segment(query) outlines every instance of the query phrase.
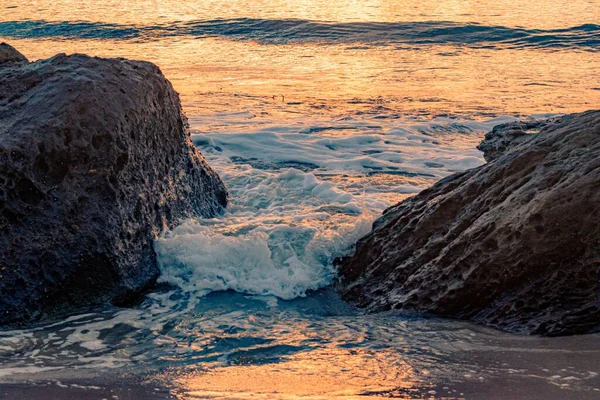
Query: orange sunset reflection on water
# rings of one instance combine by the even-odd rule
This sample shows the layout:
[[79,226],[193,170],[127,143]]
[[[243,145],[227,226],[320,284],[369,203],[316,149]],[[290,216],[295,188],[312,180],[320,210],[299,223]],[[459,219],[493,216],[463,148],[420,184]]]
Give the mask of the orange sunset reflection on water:
[[182,387],[183,393],[178,396],[182,399],[208,398],[219,399],[243,399],[247,398],[262,399],[324,399],[328,398],[353,399],[363,398],[367,395],[372,398],[389,398],[391,394],[409,393],[422,390],[419,380],[412,368],[398,360],[390,361],[398,355],[386,350],[379,350],[327,348],[314,351],[296,354],[283,361],[272,364],[254,365],[244,365],[242,360],[235,368],[221,367],[186,375],[175,380],[176,385]]
[[410,21],[445,20],[469,22],[474,21],[504,25],[523,26],[539,28],[562,27],[585,23],[598,23],[598,7],[595,1],[581,0],[571,0],[567,11],[562,0],[547,0],[543,1],[527,0],[514,1],[508,0],[354,0],[324,2],[320,0],[232,0],[161,0],[104,0],[101,7],[93,0],[32,0],[25,3],[16,0],[4,0],[3,20],[33,19],[37,18],[55,21],[81,21],[88,20],[116,23],[153,23],[157,21],[188,21],[203,18],[291,18],[340,22],[357,21]]
[[[84,21],[146,27],[141,36],[128,40],[115,38],[97,39],[48,37],[30,38],[5,38],[32,59],[47,58],[59,52],[81,52],[97,56],[142,59],[157,63],[181,94],[185,110],[189,115],[247,109],[260,119],[267,115],[276,118],[288,118],[300,115],[399,114],[433,115],[446,114],[484,117],[492,115],[577,112],[596,107],[600,102],[600,75],[591,72],[600,70],[600,55],[590,50],[505,46],[501,43],[487,49],[485,44],[476,48],[460,43],[423,45],[407,43],[390,45],[356,42],[350,39],[339,42],[316,38],[265,43],[252,37],[222,36],[215,34],[170,36],[169,30],[188,29],[192,21],[237,18],[320,21],[336,24],[363,22],[441,21],[533,29],[556,29],[596,23],[600,20],[600,7],[592,2],[581,0],[569,3],[569,12],[564,12],[561,1],[406,1],[357,1],[333,3],[305,0],[291,3],[286,1],[147,1],[139,0],[124,2],[110,1],[98,11],[95,2],[59,0],[15,3],[16,7],[3,10],[3,19],[8,21],[39,20],[47,22]],[[152,38],[153,26],[166,31]],[[338,33],[345,36],[347,27],[340,24]],[[369,38],[369,32],[360,38]]]
[[590,71],[600,70],[600,57],[595,53],[570,53],[557,55],[537,50],[497,50],[449,48],[438,46],[417,51],[411,49],[379,48],[349,50],[346,45],[318,45],[310,44],[274,46],[210,38],[200,41],[188,39],[174,42],[168,39],[144,43],[100,41],[59,41],[40,46],[40,40],[11,40],[12,44],[32,59],[48,58],[58,52],[75,53],[80,52],[107,57],[122,57],[147,60],[157,63],[181,95],[185,110],[188,114],[217,112],[232,109],[269,112],[281,115],[334,113],[342,114],[355,110],[373,114],[383,107],[392,112],[408,114],[466,114],[483,115],[575,112],[592,108],[600,102],[600,75],[590,76]]

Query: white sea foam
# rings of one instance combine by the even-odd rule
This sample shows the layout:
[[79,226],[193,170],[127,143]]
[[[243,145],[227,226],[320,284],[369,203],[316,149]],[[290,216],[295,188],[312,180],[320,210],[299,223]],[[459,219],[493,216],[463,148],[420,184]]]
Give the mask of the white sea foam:
[[[175,284],[187,291],[195,291],[199,293],[230,289],[245,293],[261,295],[274,295],[283,299],[290,299],[305,295],[307,291],[318,289],[330,283],[335,271],[331,260],[341,255],[361,236],[368,232],[374,214],[362,210],[358,199],[327,182],[322,182],[313,175],[298,170],[288,169],[263,180],[245,191],[248,196],[242,197],[221,219],[205,221],[190,220],[164,235],[156,243],[162,272],[161,281]],[[334,217],[328,212],[318,210],[321,205],[335,205],[338,216]]]
[[496,125],[513,118],[499,118],[483,122],[450,118],[390,120],[358,119],[350,116],[336,120],[290,120],[284,127],[279,120],[256,120],[245,112],[191,118],[193,126],[217,127],[209,133],[194,130],[192,138],[224,180],[231,194],[231,204],[223,216],[209,220],[191,220],[166,233],[156,242],[162,274],[160,280],[179,286],[185,291],[203,295],[212,291],[232,290],[255,295],[273,295],[283,299],[292,299],[330,284],[335,274],[333,259],[347,253],[358,238],[367,233],[373,220],[382,210],[401,199],[419,191],[450,173],[479,165],[484,161],[475,147],[482,135]]

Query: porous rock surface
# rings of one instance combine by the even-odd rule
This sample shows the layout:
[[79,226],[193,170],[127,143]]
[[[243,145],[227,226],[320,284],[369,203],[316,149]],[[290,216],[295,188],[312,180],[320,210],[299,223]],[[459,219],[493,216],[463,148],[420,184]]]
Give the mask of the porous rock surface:
[[[532,127],[522,123],[506,125],[487,135],[481,147],[490,151],[485,157],[491,161],[480,167],[447,177],[425,191],[390,208],[374,224],[373,231],[357,243],[355,254],[340,262],[340,287],[343,297],[370,311],[394,309],[415,310],[464,319],[514,332],[548,336],[600,332],[600,110],[585,113],[557,118]],[[517,144],[496,145],[510,136],[517,136]]]
[[0,74],[0,325],[17,324],[111,300],[116,303],[126,302],[155,281],[159,272],[152,241],[160,231],[187,217],[198,216],[209,217],[217,215],[227,203],[227,192],[222,182],[191,142],[177,94],[156,65],[144,62],[60,54],[49,59],[31,63],[9,46],[0,46]]

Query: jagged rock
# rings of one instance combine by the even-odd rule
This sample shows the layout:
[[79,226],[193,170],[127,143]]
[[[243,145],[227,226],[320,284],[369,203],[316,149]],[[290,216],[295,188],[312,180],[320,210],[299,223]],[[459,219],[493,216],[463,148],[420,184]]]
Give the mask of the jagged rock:
[[[154,282],[159,272],[152,240],[163,229],[186,217],[216,215],[227,204],[227,192],[222,182],[191,142],[178,96],[156,65],[144,62],[61,54],[47,60],[29,63],[14,55],[17,62],[1,63],[0,71],[0,325],[21,323],[107,301],[124,302]],[[5,45],[1,54],[10,54]]]
[[540,131],[494,152],[490,162],[483,166],[447,177],[425,191],[388,209],[374,225],[373,231],[357,243],[355,255],[342,260],[340,267],[340,289],[344,298],[372,311],[392,309],[416,310],[469,320],[514,332],[548,335],[566,335],[600,331],[600,111],[592,111],[547,122]]

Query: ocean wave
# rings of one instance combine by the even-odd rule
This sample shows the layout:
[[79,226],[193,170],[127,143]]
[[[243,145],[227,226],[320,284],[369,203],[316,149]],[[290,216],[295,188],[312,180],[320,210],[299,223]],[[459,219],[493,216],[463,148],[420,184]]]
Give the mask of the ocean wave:
[[48,38],[145,40],[173,37],[224,37],[236,40],[252,40],[264,44],[308,43],[330,44],[407,45],[461,45],[478,48],[506,48],[577,49],[597,52],[600,48],[600,24],[590,24],[558,29],[531,29],[519,27],[490,26],[473,23],[461,23],[446,21],[406,22],[360,22],[338,23],[293,19],[270,20],[266,19],[238,18],[191,21],[149,26],[125,25],[91,22],[53,22],[41,20],[10,21],[0,22],[0,36],[11,38]]
[[[300,125],[293,121],[275,126],[255,125],[255,129],[238,132],[232,127],[236,121],[243,123],[246,114],[235,112],[214,117],[229,124],[225,131],[205,133],[193,130],[192,139],[225,182],[231,195],[231,203],[223,215],[212,219],[190,220],[163,234],[155,243],[161,271],[159,281],[170,284],[195,297],[201,297],[210,292],[231,290],[245,294],[274,296],[288,300],[309,295],[313,291],[327,286],[335,279],[336,271],[333,260],[348,253],[356,241],[370,230],[373,219],[397,200],[417,192],[451,173],[480,165],[483,161],[475,146],[482,134],[497,124],[515,119],[503,116],[486,122],[448,118],[381,121],[377,126],[371,119],[361,120],[349,118],[336,121],[312,119]],[[219,125],[206,115],[202,124]],[[196,116],[190,122],[200,122]]]

